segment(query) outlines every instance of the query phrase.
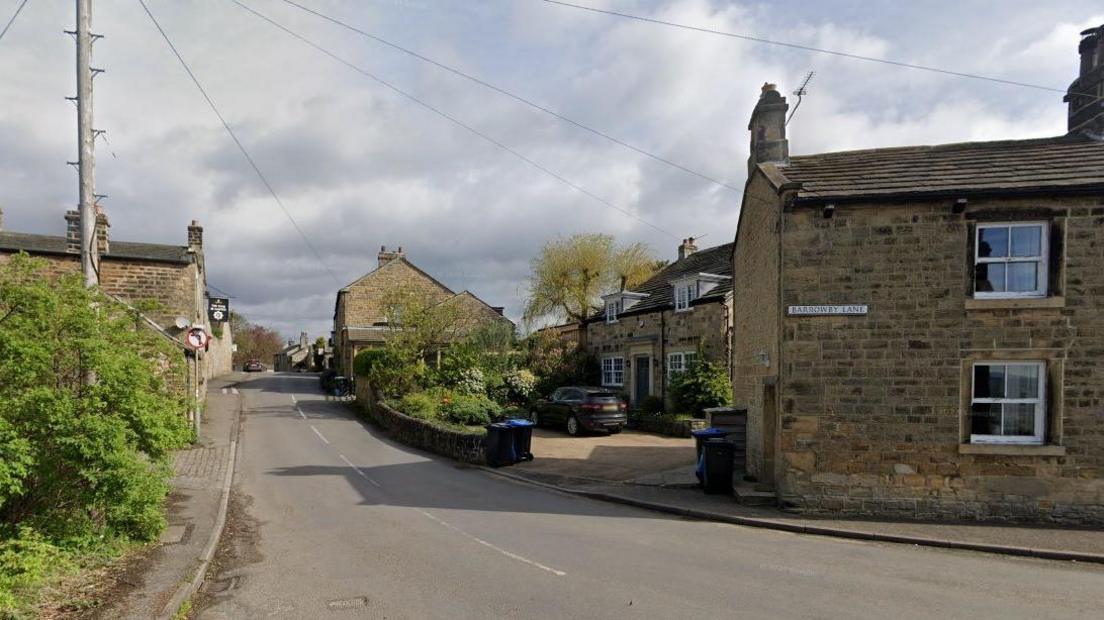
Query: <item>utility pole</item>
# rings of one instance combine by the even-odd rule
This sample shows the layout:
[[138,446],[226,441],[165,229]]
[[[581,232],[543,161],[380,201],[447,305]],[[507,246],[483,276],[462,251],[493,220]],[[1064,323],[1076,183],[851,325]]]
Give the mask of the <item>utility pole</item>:
[[79,156],[78,163],[79,185],[79,208],[81,231],[81,264],[86,286],[91,287],[99,283],[99,261],[96,238],[96,201],[94,177],[94,153],[95,131],[93,127],[93,75],[101,71],[91,67],[92,44],[100,36],[91,34],[91,0],[76,0],[76,41],[78,132]]

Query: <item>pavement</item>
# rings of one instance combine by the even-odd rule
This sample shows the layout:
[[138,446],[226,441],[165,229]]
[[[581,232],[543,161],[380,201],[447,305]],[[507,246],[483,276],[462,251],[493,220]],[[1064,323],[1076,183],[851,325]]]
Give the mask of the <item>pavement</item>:
[[358,617],[413,618],[669,618],[673,617],[884,618],[1000,617],[1005,618],[1098,618],[1104,567],[1071,563],[807,535],[704,521],[592,499],[502,478],[402,446],[359,419],[348,405],[322,397],[313,376],[276,373],[250,378],[238,386],[243,398],[243,421],[228,526],[193,614],[200,619]]
[[159,544],[128,565],[120,580],[122,587],[108,604],[96,612],[95,618],[144,620],[171,617],[186,598],[192,594],[222,529],[222,520],[225,516],[224,493],[228,485],[239,418],[240,396],[233,377],[212,380],[209,385],[208,408],[204,415],[200,439],[193,448],[180,451],[174,456],[174,474],[167,512],[168,525]]
[[699,488],[693,472],[695,451],[693,439],[677,439],[646,433],[626,431],[622,434],[573,438],[558,430],[538,429],[533,439],[534,460],[498,470],[488,470],[498,475],[585,497],[654,509],[667,513],[703,519],[790,531],[943,547],[969,549],[1026,556],[1104,563],[1104,530],[1050,526],[1021,526],[971,522],[915,522],[872,519],[816,517],[786,512],[773,507],[740,505],[730,496],[707,495]]

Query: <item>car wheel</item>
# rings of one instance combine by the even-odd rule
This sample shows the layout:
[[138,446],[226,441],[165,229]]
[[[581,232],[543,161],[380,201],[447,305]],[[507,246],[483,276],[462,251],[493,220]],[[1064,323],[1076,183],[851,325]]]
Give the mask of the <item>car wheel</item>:
[[609,434],[613,435],[621,433],[623,429],[623,427],[615,427],[617,428],[612,428],[608,430]]
[[533,423],[535,427],[541,427],[542,423],[541,419],[538,411],[534,409],[530,413],[530,419]]
[[567,420],[566,425],[566,430],[568,435],[573,436],[578,436],[580,433],[580,426],[578,421],[575,415],[570,415]]

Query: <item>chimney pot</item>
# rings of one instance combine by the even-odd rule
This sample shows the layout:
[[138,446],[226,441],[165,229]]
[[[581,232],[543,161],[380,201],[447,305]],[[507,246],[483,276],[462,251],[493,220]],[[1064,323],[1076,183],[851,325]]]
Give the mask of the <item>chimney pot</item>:
[[378,267],[382,267],[388,263],[396,259],[401,258],[405,255],[401,245],[398,247],[396,251],[388,251],[385,246],[381,246],[380,252],[378,255]]
[[698,250],[698,249],[694,243],[694,240],[692,237],[684,239],[678,248],[678,260],[682,260],[689,256]]

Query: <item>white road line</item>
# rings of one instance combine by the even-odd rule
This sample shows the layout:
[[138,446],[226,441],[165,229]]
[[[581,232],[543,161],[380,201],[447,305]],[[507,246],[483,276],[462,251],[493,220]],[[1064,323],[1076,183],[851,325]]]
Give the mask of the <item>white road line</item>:
[[476,542],[510,558],[538,568],[561,577],[566,575],[566,572],[555,569],[508,551],[466,532],[455,526],[427,512],[420,509],[415,509],[420,513],[443,526],[456,532]]
[[297,402],[296,396],[295,395],[291,395],[291,400],[293,404],[296,404]]
[[382,487],[382,485],[367,475],[359,468],[347,459],[343,454],[337,455],[359,475],[364,478],[377,487]]
[[238,396],[239,392],[237,388],[231,388],[231,393]]
[[228,393],[228,388],[224,388],[226,387],[222,388],[221,393],[225,395],[226,394]]
[[324,435],[313,425],[311,425],[311,428],[316,435],[326,444],[330,444],[330,441],[324,437]]
[[298,413],[302,419],[307,419],[307,417],[298,405],[297,404],[295,408]]

